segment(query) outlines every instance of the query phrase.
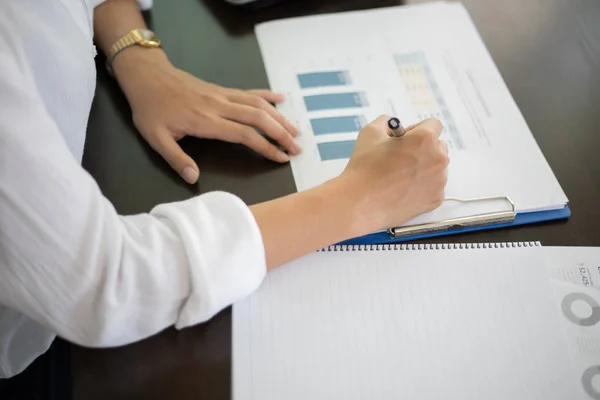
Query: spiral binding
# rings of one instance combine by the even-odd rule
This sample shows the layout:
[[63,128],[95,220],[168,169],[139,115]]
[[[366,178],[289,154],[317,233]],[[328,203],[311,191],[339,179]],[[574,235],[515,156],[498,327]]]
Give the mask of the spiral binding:
[[532,242],[510,242],[488,243],[451,243],[429,244],[383,244],[339,245],[332,245],[316,251],[321,252],[336,252],[369,251],[402,251],[406,250],[411,251],[416,250],[420,251],[435,250],[456,250],[479,249],[512,248],[535,247],[541,246],[540,242]]

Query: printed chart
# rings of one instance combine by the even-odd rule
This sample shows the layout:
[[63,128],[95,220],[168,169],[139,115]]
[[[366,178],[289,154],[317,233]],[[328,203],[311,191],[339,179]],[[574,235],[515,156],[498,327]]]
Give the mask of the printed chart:
[[459,132],[442,94],[427,60],[425,53],[421,52],[401,54],[395,54],[395,61],[402,79],[403,84],[418,119],[423,120],[429,118],[436,118],[440,120],[444,127],[445,138],[451,148],[464,149],[464,144]]
[[[367,92],[360,90],[352,90],[353,80],[349,70],[337,70],[335,71],[320,71],[300,74],[296,75],[300,88],[304,90],[308,89],[329,88],[328,93],[307,94],[303,96],[303,101],[310,118],[310,123],[313,133],[317,139],[317,147],[321,161],[325,161],[349,158],[355,145],[355,140],[347,140],[347,134],[357,134],[368,122],[365,113],[366,109],[371,106]],[[338,134],[338,138],[330,136]]]
[[[366,88],[356,86],[355,71],[349,68],[329,71],[314,71],[297,74],[297,79],[321,161],[341,160],[349,158],[354,148],[356,135],[369,121],[369,116],[382,114],[383,110],[376,109],[383,102],[390,102],[390,99],[380,99],[376,97],[374,84]],[[394,54],[394,61],[403,86],[405,95],[417,120],[433,117],[440,119],[444,126],[443,137],[452,149],[464,149],[464,143],[424,52]],[[377,80],[369,75],[367,81]],[[365,72],[359,75],[364,78]]]

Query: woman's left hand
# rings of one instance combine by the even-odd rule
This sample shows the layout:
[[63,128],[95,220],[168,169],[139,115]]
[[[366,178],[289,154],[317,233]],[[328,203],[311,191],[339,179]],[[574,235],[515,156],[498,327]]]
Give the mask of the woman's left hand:
[[279,162],[287,162],[289,157],[259,133],[257,129],[276,141],[290,154],[295,155],[301,150],[294,138],[298,133],[297,129],[279,113],[271,103],[280,103],[284,99],[282,95],[266,90],[241,90],[225,88],[199,79],[173,66],[162,51],[137,48],[129,48],[114,59],[113,70],[131,105],[135,125],[146,140],[188,183],[196,183],[199,173],[197,165],[180,147],[177,141],[186,136],[214,139],[243,144],[269,159]]

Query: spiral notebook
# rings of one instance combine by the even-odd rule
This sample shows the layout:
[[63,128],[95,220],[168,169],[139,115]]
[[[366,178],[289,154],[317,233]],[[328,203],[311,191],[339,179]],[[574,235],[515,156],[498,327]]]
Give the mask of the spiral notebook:
[[345,242],[345,244],[398,242],[467,231],[514,226],[570,217],[568,199],[551,169],[464,6],[455,2],[430,2],[423,4],[319,15],[265,22],[255,27],[271,88],[286,95],[286,101],[278,106],[282,114],[299,127],[301,134],[296,138],[304,151],[290,160],[297,191],[310,189],[342,173],[353,151],[358,133],[366,124],[382,114],[397,116],[407,126],[430,117],[440,118],[444,127],[441,138],[448,144],[450,160],[446,193],[448,200],[439,208],[396,227]]
[[538,243],[494,243],[484,244],[334,246],[309,255],[270,272],[257,292],[233,306],[233,400],[410,399],[498,399],[557,400],[600,399],[600,248],[541,247]]

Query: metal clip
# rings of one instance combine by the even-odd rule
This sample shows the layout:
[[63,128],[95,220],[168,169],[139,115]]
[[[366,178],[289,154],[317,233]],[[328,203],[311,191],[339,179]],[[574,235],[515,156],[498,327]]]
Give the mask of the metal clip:
[[488,225],[513,222],[516,215],[516,208],[514,202],[507,196],[496,196],[494,197],[485,197],[466,199],[462,199],[451,197],[445,198],[444,201],[454,201],[464,203],[480,202],[498,200],[505,200],[510,206],[510,210],[476,215],[449,219],[443,221],[396,227],[387,230],[394,239],[409,236],[438,232],[460,228]]

